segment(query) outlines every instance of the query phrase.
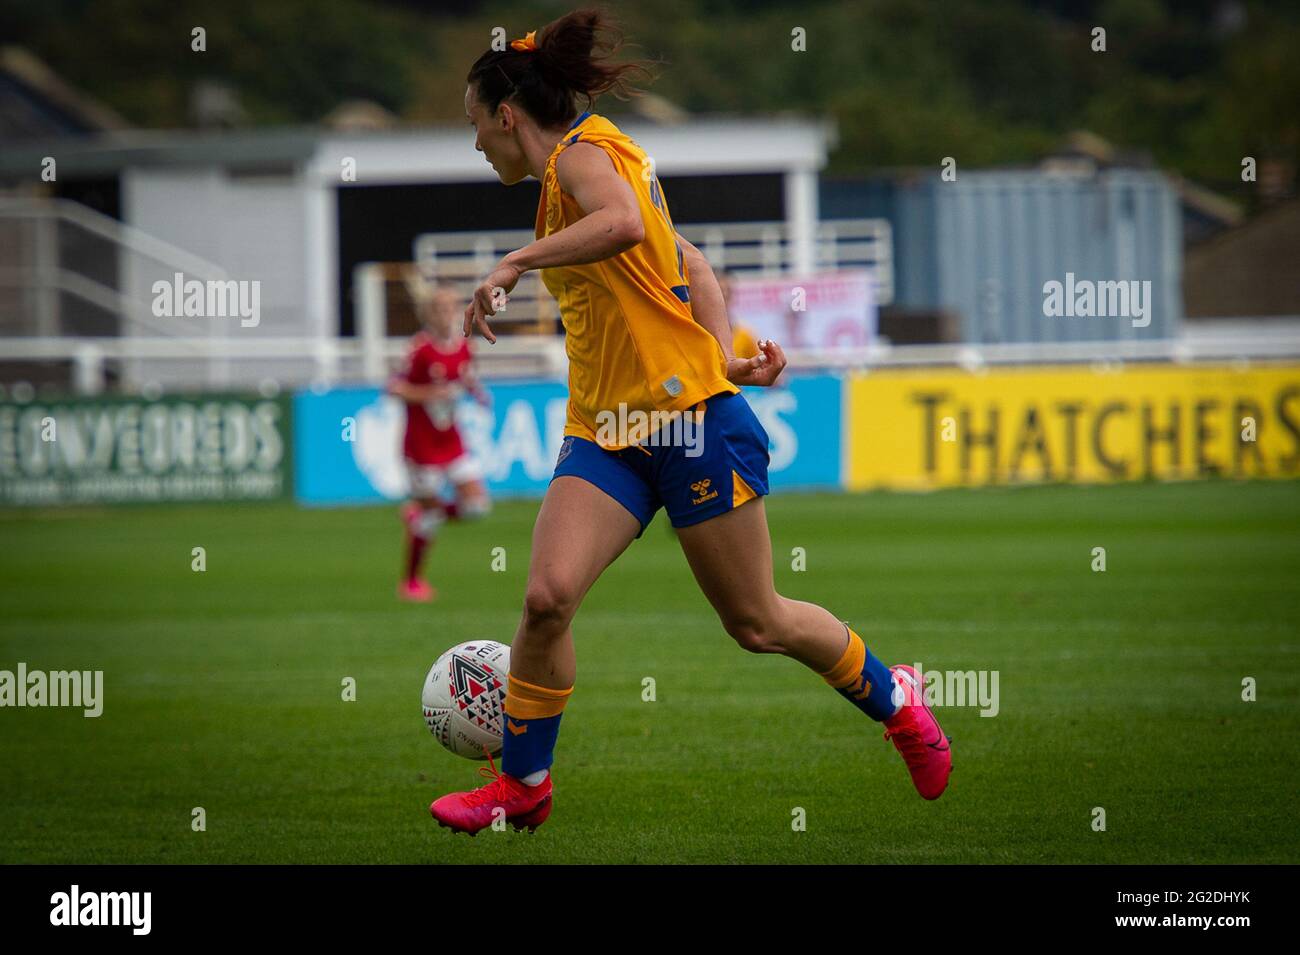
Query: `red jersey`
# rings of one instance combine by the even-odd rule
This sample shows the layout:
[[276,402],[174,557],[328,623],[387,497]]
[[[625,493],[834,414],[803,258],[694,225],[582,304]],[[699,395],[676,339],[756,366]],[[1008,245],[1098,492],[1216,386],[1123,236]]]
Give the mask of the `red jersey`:
[[[407,417],[403,448],[405,458],[422,465],[441,465],[450,463],[465,452],[454,418],[456,397],[454,393],[445,400],[420,403],[406,403]],[[446,352],[427,332],[421,331],[411,337],[404,366],[397,376],[414,385],[459,382],[466,373],[471,357],[467,340],[461,338]]]

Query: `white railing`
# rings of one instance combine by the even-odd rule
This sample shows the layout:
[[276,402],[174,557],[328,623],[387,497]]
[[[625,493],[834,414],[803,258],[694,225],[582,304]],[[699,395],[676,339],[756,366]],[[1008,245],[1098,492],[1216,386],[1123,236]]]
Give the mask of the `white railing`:
[[991,365],[1023,364],[1155,362],[1189,363],[1217,361],[1264,361],[1300,358],[1300,332],[1282,331],[1274,335],[1236,336],[1185,336],[1181,338],[1144,341],[1097,341],[989,344],[973,345],[956,343],[897,345],[881,342],[863,348],[828,351],[806,350],[788,355],[792,369],[859,369],[935,365],[958,366],[971,369]]
[[[773,276],[789,274],[793,271],[796,254],[787,224],[783,221],[746,223],[726,223],[680,226],[678,231],[701,249],[715,269],[733,271],[740,277]],[[816,228],[813,260],[817,271],[863,270],[873,277],[877,305],[892,305],[894,292],[892,232],[889,222],[883,219],[821,220]]]
[[[787,221],[775,221],[679,225],[677,231],[703,251],[714,267],[736,272],[740,276],[791,274],[798,257]],[[845,219],[820,221],[816,231],[813,259],[817,271],[865,270],[873,276],[878,306],[893,302],[894,284],[892,232],[887,219]],[[450,280],[468,293],[504,255],[535,240],[532,229],[483,232],[453,232],[421,234],[413,243],[412,258],[423,274]],[[543,324],[557,317],[554,303],[535,273],[527,274],[510,297],[517,308],[514,314],[503,315],[503,322]]]
[[102,334],[145,334],[184,337],[191,335],[193,326],[152,313],[151,279],[180,273],[202,281],[227,279],[221,267],[71,200],[0,199],[0,263],[0,334],[40,336],[78,333],[90,326]]
[[[10,338],[0,343],[0,360],[71,360],[75,366],[74,385],[79,394],[102,391],[107,367],[112,362],[214,359],[237,362],[251,369],[264,362],[267,370],[262,382],[280,387],[380,384],[407,348],[407,338],[387,336],[375,340],[294,338],[219,339],[197,338]],[[1002,364],[1158,362],[1189,363],[1213,361],[1264,362],[1300,358],[1300,328],[1291,325],[1272,334],[1196,334],[1173,340],[980,345],[942,344],[893,346],[886,343],[832,352],[802,351],[788,353],[792,369],[864,370],[929,365],[974,368]],[[564,379],[567,366],[562,340],[556,336],[501,336],[496,345],[475,341],[475,357],[484,378],[523,378]]]
[[[388,337],[368,342],[358,338],[319,339],[298,337],[212,338],[143,337],[71,338],[28,337],[0,339],[0,361],[71,361],[73,386],[78,394],[97,394],[104,390],[110,367],[132,362],[236,362],[247,372],[243,377],[246,384],[260,383],[286,387],[380,384],[397,365],[409,346],[406,337]],[[562,338],[534,336],[504,336],[494,346],[482,341],[476,344],[476,359],[488,378],[563,378],[567,367]],[[162,386],[146,378],[131,384],[144,389]],[[212,387],[212,383],[194,377],[189,388]],[[258,373],[259,362],[266,370]]]

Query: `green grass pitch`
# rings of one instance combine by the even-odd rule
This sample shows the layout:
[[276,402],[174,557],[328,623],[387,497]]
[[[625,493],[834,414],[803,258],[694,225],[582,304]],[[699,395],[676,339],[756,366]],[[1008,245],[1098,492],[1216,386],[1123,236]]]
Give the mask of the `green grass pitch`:
[[[0,513],[0,669],[103,669],[105,710],[97,720],[70,709],[0,709],[0,863],[630,862],[1277,863],[1300,859],[1295,748],[1300,734],[1300,483],[1221,483],[961,490],[922,495],[779,495],[767,501],[781,592],[822,603],[852,624],[886,662],[920,662],[928,669],[998,671],[1001,711],[990,719],[971,706],[936,711],[955,742],[950,790],[935,804],[921,800],[882,731],[792,660],[743,653],[724,635],[661,517],[595,587],[575,622],[579,672],[557,747],[555,814],[536,834],[486,831],[473,840],[436,827],[426,812],[432,797],[479,784],[476,765],[443,752],[424,729],[417,698],[427,667],[446,646],[478,637],[510,641],[519,615],[536,501],[502,502],[487,522],[445,529],[429,573],[443,595],[433,606],[400,605],[393,596],[401,537],[394,507],[313,511],[284,505],[168,506]],[[190,570],[194,546],[206,548],[207,572]],[[492,548],[506,548],[506,572],[491,571]],[[1258,701],[1242,702],[1243,678],[1257,680]],[[1092,548],[1106,548],[1106,572],[1092,572]],[[192,808],[206,810],[206,832],[191,831]],[[657,700],[642,702],[642,678],[656,680]],[[356,679],[356,702],[341,700],[344,677]],[[806,549],[806,571],[790,569],[794,547]],[[1106,810],[1106,831],[1092,829],[1094,806]],[[805,810],[806,831],[792,830],[794,809]]]

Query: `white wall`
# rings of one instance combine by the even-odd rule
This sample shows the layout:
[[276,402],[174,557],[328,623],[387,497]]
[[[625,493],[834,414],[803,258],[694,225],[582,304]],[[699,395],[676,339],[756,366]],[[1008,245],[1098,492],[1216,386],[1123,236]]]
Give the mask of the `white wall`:
[[[233,176],[218,167],[184,168],[146,167],[127,170],[122,177],[122,210],[124,222],[219,267],[229,280],[260,283],[257,326],[245,326],[239,317],[194,317],[165,320],[158,331],[256,341],[257,337],[314,336],[321,332],[320,314],[309,314],[312,302],[320,312],[321,282],[307,279],[319,266],[307,263],[309,222],[319,230],[319,214],[311,199],[315,192],[298,174]],[[251,360],[210,362],[205,383],[215,386],[256,384],[267,378],[302,377],[299,361]],[[171,280],[173,271],[151,263],[132,261],[124,284],[135,298],[152,303],[154,280]],[[134,368],[131,375],[140,381],[193,382],[193,363],[152,361]],[[155,334],[145,322],[133,326],[137,334]]]

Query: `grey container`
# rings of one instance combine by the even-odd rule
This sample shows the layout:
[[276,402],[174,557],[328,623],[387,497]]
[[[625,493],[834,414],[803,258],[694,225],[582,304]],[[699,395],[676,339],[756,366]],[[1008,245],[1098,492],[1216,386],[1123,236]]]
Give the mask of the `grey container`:
[[[869,180],[823,180],[819,191],[823,219],[881,217],[890,220],[894,238],[895,304],[906,308],[948,311],[957,314],[963,342],[992,343],[1168,339],[1177,336],[1181,323],[1181,221],[1175,192],[1162,174],[1150,170],[1114,169],[1087,176],[1070,176],[1032,171],[959,171],[955,181],[943,181],[938,173]],[[1075,282],[1149,281],[1149,326],[1135,327],[1129,316],[1091,317],[1045,315],[1045,282],[1066,283],[1071,272]]]

